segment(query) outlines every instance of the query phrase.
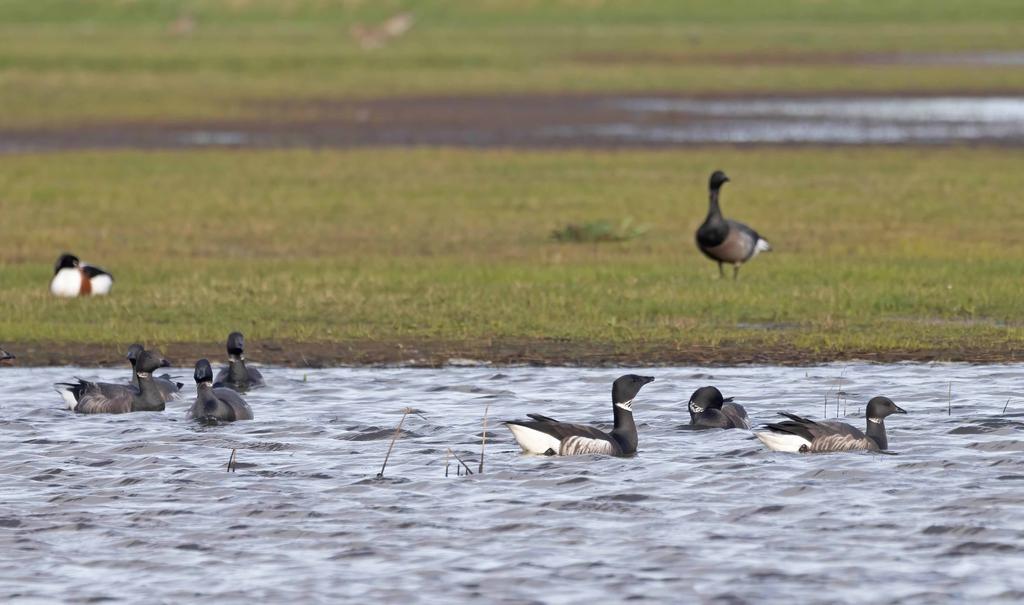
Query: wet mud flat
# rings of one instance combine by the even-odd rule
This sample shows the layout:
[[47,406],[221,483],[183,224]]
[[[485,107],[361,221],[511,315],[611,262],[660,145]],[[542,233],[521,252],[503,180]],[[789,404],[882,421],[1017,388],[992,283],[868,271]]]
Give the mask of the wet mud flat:
[[0,130],[0,153],[26,153],[89,149],[296,148],[331,148],[445,146],[483,148],[667,148],[708,144],[751,145],[928,145],[977,144],[1024,145],[1024,94],[1011,91],[985,95],[949,93],[926,95],[903,94],[779,95],[748,94],[683,96],[676,94],[553,94],[387,98],[368,100],[286,100],[250,104],[261,117],[248,120],[179,122],[115,122],[47,128]]
[[[1010,363],[1024,361],[1024,350],[1012,344],[980,348],[960,347],[874,350],[870,349],[806,350],[784,344],[768,345],[747,341],[709,346],[663,342],[621,343],[584,342],[550,339],[433,340],[422,339],[322,342],[267,341],[248,339],[247,356],[254,361],[286,367],[315,368],[346,366],[398,366],[436,368],[454,365],[612,366],[773,364],[787,366],[857,360],[884,363],[945,361],[979,363]],[[54,366],[125,367],[124,354],[128,344],[34,342],[30,343],[5,342],[3,346],[18,357],[15,361],[0,363],[9,366]],[[216,360],[226,357],[223,342],[205,343],[153,343],[173,362],[186,365],[200,358]]]

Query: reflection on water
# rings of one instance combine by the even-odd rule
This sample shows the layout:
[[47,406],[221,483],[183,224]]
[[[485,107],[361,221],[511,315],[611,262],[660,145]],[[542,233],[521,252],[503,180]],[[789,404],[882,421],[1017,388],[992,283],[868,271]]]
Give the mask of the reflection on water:
[[[1024,97],[860,98],[819,98],[713,99],[628,99],[617,102],[616,106],[638,116],[634,121],[588,127],[592,134],[614,139],[668,143],[727,142],[732,143],[833,143],[844,144],[941,143],[976,140],[1013,140],[1024,137]],[[672,123],[666,123],[659,115],[676,117]]]
[[[523,457],[499,421],[537,412],[569,420],[607,423],[610,419],[610,382],[624,370],[548,368],[348,369],[308,370],[265,368],[269,388],[247,394],[257,420],[208,428],[184,420],[189,400],[171,403],[165,413],[84,417],[64,411],[50,383],[77,375],[117,381],[125,371],[68,368],[0,369],[0,596],[4,600],[135,600],[243,603],[355,598],[387,602],[576,602],[633,598],[677,602],[811,602],[933,603],[947,601],[1016,603],[1024,596],[1019,570],[1024,562],[1024,390],[1021,366],[853,365],[800,368],[633,368],[657,377],[635,402],[641,449],[636,459]],[[769,453],[746,431],[685,431],[685,401],[694,388],[711,382],[738,399],[759,426],[781,408],[816,417],[841,415],[860,427],[866,399],[883,392],[911,413],[888,422],[892,456],[861,454],[804,456]],[[485,474],[444,477],[445,453],[450,446],[476,469],[482,415],[491,406]],[[425,418],[409,415],[383,481],[374,479],[403,406],[424,410]],[[232,448],[238,448],[238,472],[223,472]]]
[[835,98],[720,100],[667,99],[639,99],[624,101],[620,104],[628,110],[642,112],[675,112],[724,117],[777,117],[855,119],[874,121],[965,123],[970,122],[1007,124],[1024,121],[1024,98],[1012,97],[946,97],[942,98]]

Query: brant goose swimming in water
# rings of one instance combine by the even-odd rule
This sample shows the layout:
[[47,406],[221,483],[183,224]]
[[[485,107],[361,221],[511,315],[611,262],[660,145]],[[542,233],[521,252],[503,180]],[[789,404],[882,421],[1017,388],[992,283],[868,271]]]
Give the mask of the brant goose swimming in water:
[[95,295],[106,295],[111,291],[114,276],[100,268],[81,263],[77,257],[64,252],[59,258],[56,263],[53,277],[50,284],[50,289],[52,294],[59,297],[73,297]]
[[0,361],[12,360],[15,359],[15,356],[4,350],[5,349],[0,348]]
[[206,421],[222,421],[253,420],[253,415],[251,408],[237,392],[228,388],[217,388],[213,386],[213,374],[211,366],[207,359],[201,359],[195,363],[195,372],[194,376],[197,387],[197,396],[188,414],[189,418]]
[[615,380],[612,390],[614,427],[610,434],[591,426],[565,423],[537,414],[528,414],[532,421],[513,421],[505,422],[524,452],[533,454],[556,455],[604,454],[616,456],[629,456],[636,452],[638,441],[637,432],[632,413],[632,402],[642,387],[655,379],[651,377],[629,374]]
[[220,370],[217,375],[214,387],[226,387],[240,391],[265,386],[264,379],[258,370],[246,367],[244,353],[244,335],[239,332],[233,332],[228,337],[226,346],[229,359],[229,366]]
[[732,263],[734,268],[734,279],[737,278],[740,266],[761,252],[766,252],[772,249],[771,245],[755,231],[743,223],[723,218],[719,205],[719,192],[723,184],[730,180],[723,171],[718,170],[711,175],[709,183],[710,197],[707,217],[696,233],[697,246],[709,258],[718,262],[721,277],[724,277],[723,263]]
[[791,420],[766,425],[767,431],[755,432],[756,436],[771,450],[799,453],[816,452],[834,452],[858,450],[877,451],[885,451],[888,445],[884,423],[884,419],[891,414],[906,414],[906,411],[896,405],[888,398],[879,396],[871,399],[866,406],[866,434],[848,424],[836,421],[827,421],[817,422],[789,413],[780,413]]
[[151,373],[163,366],[163,358],[155,351],[144,351],[137,360],[134,372],[138,382],[138,387],[130,385],[92,382],[79,379],[74,383],[59,383],[55,385],[67,404],[69,409],[76,412],[89,414],[104,413],[123,413],[145,411],[162,411],[166,408],[163,396],[152,377]]
[[750,429],[748,416],[743,406],[733,403],[731,398],[724,398],[719,390],[713,386],[705,386],[697,389],[692,395],[688,403],[688,407],[690,415],[690,424],[696,428],[716,428],[729,429],[733,428]]
[[[180,398],[180,390],[185,384],[177,382],[167,373],[159,377],[153,377],[153,381],[155,382],[165,402]],[[126,358],[131,365],[133,370],[130,384],[138,389],[139,386],[135,371],[135,367],[138,359],[144,351],[142,344],[131,344],[126,354]],[[168,367],[170,363],[162,359],[162,367]]]

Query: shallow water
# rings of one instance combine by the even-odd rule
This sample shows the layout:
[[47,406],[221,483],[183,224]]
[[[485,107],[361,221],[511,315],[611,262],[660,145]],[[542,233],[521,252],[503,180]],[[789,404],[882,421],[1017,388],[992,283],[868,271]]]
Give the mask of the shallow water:
[[[75,375],[119,381],[126,371],[66,368],[0,369],[0,601],[129,601],[235,603],[359,599],[364,602],[583,602],[601,599],[680,602],[849,603],[1022,602],[1024,593],[1024,384],[1024,366],[850,364],[818,367],[662,368],[643,370],[657,377],[635,400],[641,448],[637,458],[550,458],[521,456],[507,430],[493,423],[535,411],[568,420],[604,423],[610,420],[610,383],[623,370],[555,368],[342,369],[310,370],[264,368],[269,387],[247,395],[257,420],[233,425],[199,426],[183,419],[189,401],[172,402],[166,412],[86,417],[66,412],[50,383]],[[747,407],[756,425],[770,420],[780,408],[820,418],[826,410],[862,427],[864,401],[885,393],[910,412],[887,422],[893,455],[795,455],[767,452],[747,431],[685,431],[685,401],[694,387],[717,384]],[[486,405],[491,405],[485,473],[469,477],[445,476],[445,450],[452,446],[476,471],[481,420]],[[409,415],[382,481],[375,478],[404,405],[422,409],[425,418]],[[231,448],[237,448],[238,472],[224,472]]]
[[1024,96],[952,96],[930,97],[896,96],[706,97],[594,95],[485,95],[326,102],[303,107],[318,118],[180,123],[110,123],[57,128],[0,130],[0,153],[35,153],[81,149],[298,148],[339,148],[447,146],[477,148],[657,148],[709,144],[904,145],[996,144],[1016,147],[1024,144]]
[[809,98],[715,99],[632,99],[621,101],[618,106],[636,114],[686,116],[694,120],[676,124],[649,124],[639,119],[629,123],[606,124],[593,127],[592,133],[613,139],[674,143],[722,142],[731,143],[900,144],[912,143],[933,144],[961,141],[1015,141],[1024,137],[1024,97],[955,97],[913,98],[895,97]]

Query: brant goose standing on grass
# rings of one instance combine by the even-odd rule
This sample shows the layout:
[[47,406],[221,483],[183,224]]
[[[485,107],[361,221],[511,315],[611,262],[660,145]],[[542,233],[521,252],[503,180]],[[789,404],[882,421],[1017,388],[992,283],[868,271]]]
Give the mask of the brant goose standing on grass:
[[197,396],[188,414],[189,418],[205,421],[222,421],[253,420],[253,415],[251,408],[237,392],[228,388],[217,388],[213,386],[213,375],[211,365],[207,359],[201,359],[195,363],[195,372],[194,376],[197,387]]
[[0,348],[0,362],[15,359],[15,356],[4,350],[5,349]]
[[151,374],[162,366],[163,358],[155,351],[144,351],[137,360],[134,371],[139,386],[92,382],[79,379],[73,383],[59,383],[55,386],[66,402],[69,409],[76,412],[89,414],[104,413],[123,413],[145,411],[163,411],[165,407],[164,399]]
[[651,377],[629,374],[615,380],[612,390],[614,427],[610,434],[591,426],[565,423],[537,414],[528,414],[532,421],[513,421],[505,422],[524,452],[533,454],[556,455],[604,454],[616,456],[627,456],[635,454],[639,442],[632,412],[632,402],[642,387],[655,379]]
[[229,359],[229,364],[227,368],[222,368],[217,375],[214,387],[226,387],[240,391],[265,386],[264,379],[258,370],[246,367],[244,352],[244,335],[239,332],[232,332],[228,337],[226,346]]
[[724,398],[719,390],[713,386],[705,386],[697,389],[692,395],[688,403],[688,407],[690,414],[690,424],[696,428],[717,428],[728,429],[735,428],[750,429],[749,418],[743,406],[733,403],[731,398]]
[[57,261],[53,277],[50,284],[50,289],[52,294],[59,297],[72,297],[108,294],[112,288],[113,278],[111,274],[100,268],[81,263],[77,257],[64,252]]
[[891,414],[906,414],[906,411],[896,405],[888,398],[879,396],[871,399],[866,406],[866,435],[851,425],[836,421],[816,422],[793,414],[782,412],[781,414],[791,420],[766,425],[767,431],[755,432],[756,436],[771,450],[799,453],[818,452],[834,452],[858,450],[877,451],[887,450],[887,441],[884,419]]
[[719,205],[719,193],[723,184],[730,180],[723,171],[718,170],[711,175],[709,183],[709,209],[706,219],[696,232],[696,238],[699,249],[709,258],[718,262],[721,277],[724,277],[723,263],[733,264],[735,280],[737,277],[740,266],[761,252],[771,251],[771,245],[755,231],[743,223],[723,218]]
[[[165,402],[180,398],[180,390],[185,384],[177,382],[168,374],[163,374],[162,376],[153,378]],[[143,346],[137,343],[131,345],[126,354],[126,358],[131,365],[133,370],[130,384],[138,389],[139,386],[135,371],[135,367],[138,359],[144,351]],[[169,367],[171,364],[164,359],[161,367]]]

